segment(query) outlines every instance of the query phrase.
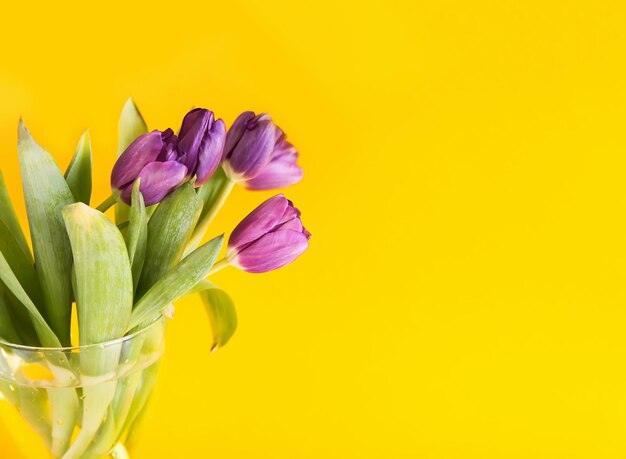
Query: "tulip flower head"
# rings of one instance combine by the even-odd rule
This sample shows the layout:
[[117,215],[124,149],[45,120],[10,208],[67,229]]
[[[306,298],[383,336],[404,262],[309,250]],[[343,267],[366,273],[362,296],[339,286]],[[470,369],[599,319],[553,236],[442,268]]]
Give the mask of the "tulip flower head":
[[137,178],[141,177],[140,190],[147,206],[157,203],[183,183],[195,176],[197,186],[204,184],[213,174],[218,166],[222,155],[226,134],[225,123],[220,119],[214,120],[213,112],[205,109],[194,109],[185,116],[178,136],[170,129],[163,131],[155,130],[140,136],[132,142],[120,156],[112,171],[111,180],[111,187],[118,192],[122,200],[129,205],[133,184]]
[[248,111],[241,114],[235,121],[227,133],[224,151],[223,167],[230,179],[252,190],[266,190],[285,187],[297,183],[302,179],[303,173],[302,168],[297,164],[298,154],[293,145],[286,140],[286,136],[282,130],[274,124],[270,116],[264,113],[257,115],[253,112]]
[[185,164],[190,171],[194,171],[196,178],[196,187],[201,186],[209,180],[219,165],[222,157],[226,134],[225,124],[222,119],[215,120],[213,112],[205,109],[194,109],[185,116],[178,137],[179,161]]
[[300,217],[300,211],[282,194],[278,194],[262,203],[238,224],[232,233],[228,245],[228,249],[226,257],[231,265],[252,273],[261,273],[280,268],[292,262],[302,254],[308,247],[311,234],[303,227]]

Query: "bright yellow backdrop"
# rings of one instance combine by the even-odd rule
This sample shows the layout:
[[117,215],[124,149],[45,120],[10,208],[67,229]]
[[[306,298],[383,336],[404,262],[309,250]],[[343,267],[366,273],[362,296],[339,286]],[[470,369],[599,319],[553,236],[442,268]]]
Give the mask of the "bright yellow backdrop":
[[[13,1],[2,6],[0,78],[0,163],[22,218],[24,211],[15,151],[17,119],[21,114],[35,136],[66,167],[82,129],[91,128],[97,173],[94,202],[108,195],[108,173],[114,161],[117,116],[126,98],[133,95],[152,128],[174,127],[193,105],[211,108],[229,124],[241,110],[269,111],[300,150],[306,180],[288,190],[313,235],[310,251],[289,268],[262,276],[227,270],[214,279],[231,293],[238,305],[240,328],[229,346],[209,356],[209,327],[197,300],[180,304],[168,331],[168,349],[151,421],[135,458],[377,459],[426,458],[617,458],[626,456],[626,7],[617,1],[349,1],[231,1],[223,2],[109,2],[105,7],[83,1],[65,9],[51,1],[37,5]],[[226,231],[268,194],[237,189],[212,232]],[[0,435],[0,457],[16,457],[11,443]]]

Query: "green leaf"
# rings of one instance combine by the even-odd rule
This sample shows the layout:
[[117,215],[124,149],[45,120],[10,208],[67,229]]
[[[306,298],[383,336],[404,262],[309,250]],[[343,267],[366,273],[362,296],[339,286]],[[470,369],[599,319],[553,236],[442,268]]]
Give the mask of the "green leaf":
[[148,131],[147,125],[131,97],[126,102],[121,112],[118,124],[118,156],[120,156],[130,143],[140,136]]
[[41,346],[41,343],[38,337],[30,314],[19,299],[5,286],[3,282],[0,282],[0,288],[4,290],[5,300],[11,316],[14,329],[19,336],[22,344],[30,346]]
[[[74,261],[76,304],[79,322],[79,341],[81,345],[101,343],[121,337],[126,331],[133,303],[133,287],[131,267],[125,242],[118,228],[102,213],[82,203],[76,203],[63,208],[63,215],[71,244]],[[115,392],[116,380],[83,387],[83,407],[81,431],[64,457],[81,457],[91,442],[101,423]],[[81,353],[80,363],[83,374],[91,376],[101,376],[113,371],[118,363],[120,348],[116,346],[102,347],[93,352]]]
[[[4,256],[10,268],[29,297],[45,318],[45,314],[42,308],[43,300],[38,277],[29,254],[25,254],[5,224],[0,220],[0,251]],[[38,345],[37,338],[28,312],[21,306],[21,302],[13,295],[9,294],[6,300],[13,313],[17,332],[21,335],[24,344],[33,345]]]
[[[118,157],[121,155],[131,142],[144,133],[148,132],[147,126],[143,118],[131,97],[130,97],[126,102],[121,112],[118,124],[118,146],[117,153]],[[120,223],[129,219],[130,207],[119,200],[115,209],[116,223]]]
[[11,312],[11,305],[10,307],[3,285],[0,288],[0,338],[8,342],[18,344],[22,344],[22,340],[17,331],[17,328],[13,320]]
[[185,294],[208,274],[222,246],[224,237],[222,235],[215,238],[198,248],[173,267],[149,289],[137,303],[131,317],[129,329],[150,321],[161,312],[165,306],[179,298]]
[[[146,408],[151,399],[158,380],[160,365],[158,360],[156,363],[148,367],[143,371],[141,384],[135,394],[125,423],[123,424],[122,431],[128,432],[124,442],[124,446],[132,450],[133,446],[138,444],[137,439],[137,432],[142,430],[140,428],[145,418],[147,412]],[[129,459],[128,453],[122,449],[120,459]],[[126,452],[126,456],[122,455]],[[122,443],[117,444],[122,446]]]
[[76,203],[63,208],[63,216],[71,244],[75,270],[76,296],[76,303],[79,321],[79,336],[81,345],[95,344],[122,337],[127,328],[133,301],[131,269],[126,246],[120,231],[104,214],[81,203]]
[[211,222],[223,205],[226,199],[236,183],[228,179],[222,167],[219,167],[212,178],[208,182],[201,186],[198,192],[199,197],[203,200],[203,206],[201,214],[197,224],[194,229],[186,248],[185,254],[188,254],[198,246],[205,235]]
[[206,183],[199,187],[197,191],[198,195],[203,202],[203,208],[200,217],[200,221],[210,211],[220,194],[228,179],[222,167],[219,166],[212,177]]
[[70,345],[70,320],[72,297],[70,274],[72,260],[71,249],[61,214],[61,208],[74,202],[74,198],[60,170],[50,155],[34,141],[24,124],[20,121],[18,133],[18,153],[26,205],[37,268],[38,275],[43,296],[43,309],[51,327],[64,345]]
[[14,238],[7,226],[0,220],[0,249],[12,270],[22,286],[33,302],[41,311],[42,295],[37,274],[32,261],[22,250],[18,242]]
[[0,220],[7,226],[13,237],[17,242],[24,253],[29,259],[32,264],[33,261],[32,255],[23,232],[16,215],[13,207],[1,171],[0,173]]
[[144,263],[146,253],[148,228],[147,223],[148,219],[143,197],[139,189],[141,179],[137,179],[133,187],[131,200],[132,204],[130,212],[127,242],[128,252],[131,265],[134,292],[136,291]]
[[[109,405],[107,409],[107,413],[93,440],[84,454],[87,458],[104,458],[108,456],[108,453],[115,441],[115,414],[111,405]],[[112,456],[116,459],[118,459],[117,456]]]
[[205,279],[198,284],[199,290],[199,294],[203,302],[211,324],[213,338],[212,351],[224,346],[230,340],[237,328],[237,316],[233,301],[227,293],[209,281]]
[[130,206],[126,205],[123,201],[119,200],[115,205],[115,219],[116,223],[121,224],[128,221],[129,217],[130,210]]
[[31,317],[41,344],[46,347],[61,347],[61,342],[50,327],[24,290],[12,271],[4,256],[0,252],[0,278],[8,290],[12,292],[27,310]]
[[173,266],[182,258],[184,250],[199,216],[202,204],[195,191],[192,184],[188,182],[180,187],[164,199],[159,205],[150,219],[148,224],[147,247],[144,265],[137,291],[137,298],[139,298],[151,287]]
[[89,131],[85,131],[82,135],[79,141],[74,155],[65,173],[65,179],[76,201],[89,204],[92,190],[92,151]]

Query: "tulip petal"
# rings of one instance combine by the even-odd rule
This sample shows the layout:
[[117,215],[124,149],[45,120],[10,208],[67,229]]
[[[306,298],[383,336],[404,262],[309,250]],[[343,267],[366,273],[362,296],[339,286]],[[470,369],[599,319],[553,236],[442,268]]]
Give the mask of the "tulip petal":
[[222,157],[226,135],[226,131],[225,124],[222,119],[217,119],[212,125],[207,135],[201,144],[196,172],[197,179],[196,186],[201,186],[209,180],[219,165]]
[[174,133],[172,129],[168,128],[162,134],[163,147],[157,159],[157,160],[162,162],[167,161],[172,161],[178,159],[178,138]]
[[134,181],[145,166],[155,160],[158,156],[163,145],[160,131],[156,130],[140,136],[132,142],[120,156],[113,168],[111,176],[111,184],[113,188],[120,189]]
[[161,136],[164,143],[175,143],[175,145],[178,141],[178,139],[175,133],[174,132],[171,128],[168,128],[162,132]]
[[251,190],[267,190],[287,187],[299,182],[303,177],[303,169],[293,161],[293,157],[287,156],[286,157],[278,158],[269,163],[262,173],[257,176],[242,183],[242,185]]
[[281,224],[275,231],[290,230],[299,232],[303,232],[304,228],[300,219],[295,217]]
[[273,160],[287,156],[291,157],[294,162],[297,160],[298,154],[296,149],[291,143],[287,141],[284,134],[276,143],[272,156],[272,160]]
[[265,120],[257,123],[253,129],[246,130],[230,156],[228,160],[230,169],[234,172],[239,179],[243,178],[248,179],[254,178],[263,171],[270,161],[274,146],[275,126],[270,120]]
[[[138,177],[141,178],[140,190],[145,199],[145,207],[158,203],[185,180],[187,174],[187,170],[186,166],[175,161],[167,161],[165,162],[152,162],[148,164],[139,172]],[[130,199],[132,191],[132,183],[122,191],[121,197],[126,203],[130,204]]]
[[190,111],[184,118],[182,124],[179,134],[179,141],[178,145],[181,153],[186,154],[186,165],[189,171],[194,171],[197,166],[200,147],[204,138],[206,132],[211,125],[213,120],[213,112],[205,109],[198,108]]
[[251,273],[262,273],[280,268],[292,262],[302,254],[308,247],[308,239],[303,233],[289,230],[271,232],[263,236],[247,247],[234,258],[231,262],[232,265]]
[[228,248],[231,253],[254,241],[275,228],[278,223],[279,225],[288,205],[288,201],[283,194],[278,194],[262,203],[242,220],[233,231],[229,239]]
[[237,144],[241,138],[246,129],[246,125],[248,121],[255,117],[255,113],[251,111],[245,111],[239,115],[232,125],[228,131],[226,138],[224,149],[224,155],[229,155],[234,149]]
[[282,218],[281,219],[281,223],[284,223],[291,220],[292,219],[298,217],[300,217],[301,213],[293,204],[293,203],[290,199],[288,202],[288,206],[285,211]]

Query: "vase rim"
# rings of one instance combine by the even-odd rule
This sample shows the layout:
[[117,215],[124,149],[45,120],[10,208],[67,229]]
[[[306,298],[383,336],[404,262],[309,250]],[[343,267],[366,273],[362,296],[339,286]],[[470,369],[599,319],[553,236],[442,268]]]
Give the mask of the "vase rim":
[[111,340],[93,344],[59,347],[30,346],[26,345],[7,342],[0,339],[0,346],[9,349],[32,352],[61,352],[82,351],[96,348],[100,348],[100,349],[121,344],[145,333],[163,321],[165,317],[162,313],[146,326],[130,334]]

